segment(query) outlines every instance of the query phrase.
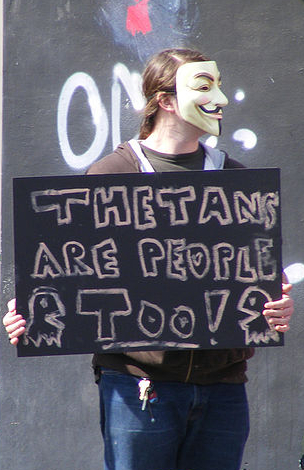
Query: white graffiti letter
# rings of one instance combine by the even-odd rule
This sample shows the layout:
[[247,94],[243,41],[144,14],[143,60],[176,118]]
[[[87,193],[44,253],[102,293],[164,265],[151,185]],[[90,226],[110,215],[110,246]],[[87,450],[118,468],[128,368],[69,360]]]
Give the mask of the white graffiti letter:
[[268,281],[275,280],[277,275],[276,265],[276,261],[271,255],[271,250],[273,247],[273,240],[271,239],[257,238],[254,243],[255,243],[255,249],[257,253],[258,271],[259,279]]
[[138,250],[139,258],[144,278],[145,277],[156,277],[158,274],[157,261],[164,259],[165,255],[164,249],[162,245],[158,240],[151,238],[146,238],[138,241]]
[[[108,135],[108,119],[106,110],[100,98],[98,89],[93,79],[88,74],[81,72],[77,72],[67,79],[61,91],[58,104],[57,119],[57,129],[60,148],[64,159],[69,166],[76,169],[81,169],[88,166],[99,157],[106,143]],[[92,120],[95,127],[95,136],[91,145],[87,151],[80,155],[75,155],[70,145],[68,133],[68,117],[70,104],[74,93],[79,87],[84,89],[87,94],[89,104],[92,116]]]
[[115,255],[116,255],[118,251],[114,239],[107,239],[96,245],[91,248],[94,267],[97,275],[100,279],[108,277],[111,278],[118,278],[120,275],[120,273],[118,265],[118,261]]
[[188,266],[191,272],[197,279],[201,279],[208,273],[210,266],[210,256],[208,248],[204,244],[200,243],[193,243],[186,246],[186,254],[187,258]]
[[157,225],[156,221],[154,217],[154,212],[151,205],[147,202],[153,200],[153,194],[151,186],[144,186],[142,187],[135,187],[133,191],[133,198],[134,220],[134,224],[135,228],[141,230],[145,230],[149,228],[155,228]]
[[130,73],[125,65],[121,63],[117,63],[113,70],[113,82],[111,96],[112,94],[112,138],[113,150],[121,142],[120,127],[121,94],[121,84],[123,85],[129,97],[133,107],[137,111],[144,109],[145,102],[141,90],[141,76],[138,72]]
[[279,205],[279,196],[277,192],[275,193],[271,192],[273,193],[266,193],[262,198],[262,204],[264,212],[265,226],[266,230],[268,230],[274,227],[277,222],[278,215],[276,209]]
[[127,193],[127,188],[124,186],[113,186],[108,189],[108,195],[105,188],[96,188],[94,192],[94,212],[95,226],[96,228],[105,227],[110,224],[110,213],[113,213],[114,222],[115,226],[131,225],[131,213]]
[[115,317],[122,316],[126,316],[130,315],[132,311],[129,296],[127,289],[121,288],[112,288],[108,289],[88,289],[78,290],[76,302],[76,313],[80,315],[95,315],[97,318],[97,334],[96,341],[104,341],[109,340],[114,341],[116,338],[115,322],[114,324]]
[[141,300],[141,307],[138,316],[138,325],[140,330],[147,336],[151,338],[155,338],[159,337],[162,333],[164,328],[165,316],[163,309],[156,305],[147,301]]
[[186,239],[178,239],[176,240],[172,239],[168,239],[164,241],[166,241],[167,245],[167,275],[169,279],[178,279],[182,281],[187,281],[187,276],[186,269],[184,263],[184,252],[186,245]]
[[198,223],[204,224],[210,221],[211,217],[215,217],[221,225],[227,225],[232,223],[233,221],[228,201],[223,188],[219,187],[211,187],[213,186],[204,188],[204,192],[202,204],[200,211]]
[[74,204],[89,206],[89,189],[83,188],[85,189],[66,189],[58,190],[50,189],[39,191],[35,191],[31,192],[32,209],[37,213],[56,211],[57,213],[57,224],[60,225],[72,223],[72,219],[71,206]]
[[237,255],[236,266],[236,273],[235,280],[245,283],[256,282],[258,278],[257,274],[256,269],[250,266],[250,251],[249,246],[245,246],[239,248]]
[[182,305],[174,309],[176,313],[173,314],[170,319],[170,328],[172,332],[176,334],[179,338],[186,339],[192,337],[194,329],[195,323],[195,315],[192,308]]
[[230,277],[230,270],[229,261],[233,260],[234,256],[234,248],[230,243],[222,242],[213,246],[213,257],[215,274],[214,279],[215,281],[224,280],[228,280]]
[[[209,330],[214,334],[218,329],[222,319],[230,292],[230,291],[226,289],[219,290],[207,291],[204,293],[206,309],[207,316],[208,320]],[[216,305],[214,306],[211,301],[212,298],[216,298]],[[219,305],[218,302],[218,297],[219,299]]]
[[64,244],[62,248],[63,256],[65,261],[66,271],[66,275],[69,276],[82,275],[80,276],[89,275],[93,275],[95,271],[81,260],[85,257],[85,250],[82,244],[76,241],[72,241]]
[[261,192],[256,192],[251,195],[250,199],[241,191],[234,191],[234,205],[235,211],[237,218],[239,224],[243,224],[249,222],[252,224],[263,224],[263,215],[261,209]]
[[194,188],[191,186],[187,187],[177,189],[173,188],[164,189],[160,189],[156,191],[156,199],[160,207],[168,208],[170,216],[170,226],[181,225],[186,225],[189,221],[188,213],[186,206],[186,202],[195,201],[196,198]]
[[65,275],[64,271],[56,259],[47,246],[44,242],[40,242],[38,249],[35,256],[34,271],[31,275],[31,277],[36,278],[41,278],[43,279],[50,275],[53,278]]

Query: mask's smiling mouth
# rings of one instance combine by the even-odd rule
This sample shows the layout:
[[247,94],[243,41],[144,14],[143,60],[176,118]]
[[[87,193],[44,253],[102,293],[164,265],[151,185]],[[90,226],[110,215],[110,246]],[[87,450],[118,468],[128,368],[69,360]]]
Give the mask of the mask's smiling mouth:
[[213,117],[221,118],[222,116],[222,108],[220,107],[214,108],[216,109],[210,110],[206,109],[203,105],[198,105],[198,106],[203,112],[208,114],[212,114],[217,115]]

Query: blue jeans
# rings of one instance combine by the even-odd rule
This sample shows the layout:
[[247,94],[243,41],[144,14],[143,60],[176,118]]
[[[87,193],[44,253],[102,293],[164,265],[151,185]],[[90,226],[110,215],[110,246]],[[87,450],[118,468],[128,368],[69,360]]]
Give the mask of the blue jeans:
[[244,384],[219,384],[204,386],[171,382],[154,382],[157,403],[149,403],[143,412],[138,393],[139,378],[113,371],[103,371],[102,377],[99,383],[101,416],[101,427],[104,440],[104,470],[239,470],[241,463],[243,451],[249,433],[249,412]]

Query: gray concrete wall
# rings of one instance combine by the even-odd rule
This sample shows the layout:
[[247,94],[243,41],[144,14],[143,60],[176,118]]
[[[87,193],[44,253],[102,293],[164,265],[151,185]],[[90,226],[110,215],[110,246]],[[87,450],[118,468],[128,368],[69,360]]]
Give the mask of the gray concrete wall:
[[[288,470],[297,467],[302,448],[304,429],[304,381],[302,370],[304,362],[303,333],[303,278],[301,274],[304,263],[303,234],[304,222],[303,159],[304,47],[304,2],[300,0],[212,1],[147,1],[148,10],[143,10],[145,2],[129,0],[99,0],[10,1],[4,1],[4,43],[2,199],[2,313],[6,313],[6,302],[14,296],[12,225],[12,177],[83,173],[90,162],[109,152],[118,141],[127,139],[136,135],[139,119],[136,80],[147,57],[153,52],[169,46],[190,46],[201,49],[217,61],[223,76],[223,89],[231,101],[224,114],[223,134],[216,145],[249,167],[280,167],[282,179],[283,265],[290,274],[294,284],[295,314],[283,348],[257,348],[255,357],[250,361],[248,390],[251,407],[251,432],[241,470]],[[15,349],[9,346],[3,328],[0,333],[0,470],[63,470],[101,469],[102,446],[99,429],[98,398],[90,367],[90,356],[17,358]],[[97,130],[91,122],[95,112],[103,112],[103,127]],[[92,103],[90,109],[84,88],[76,88],[80,83],[87,88],[93,82]],[[110,98],[114,83],[121,91],[121,101],[116,103]],[[141,9],[143,21],[138,25],[129,6]],[[68,85],[76,90],[70,102]],[[68,120],[63,103],[68,103]],[[96,134],[99,140],[92,145]]]

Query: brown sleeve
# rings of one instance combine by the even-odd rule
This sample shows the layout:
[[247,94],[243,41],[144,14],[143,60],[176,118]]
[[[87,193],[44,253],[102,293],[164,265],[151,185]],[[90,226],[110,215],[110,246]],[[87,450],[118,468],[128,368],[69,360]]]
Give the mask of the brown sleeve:
[[92,164],[85,174],[100,174],[131,173],[135,173],[140,172],[139,162],[129,154],[125,156],[117,152],[113,152],[112,154],[107,155],[100,160]]

